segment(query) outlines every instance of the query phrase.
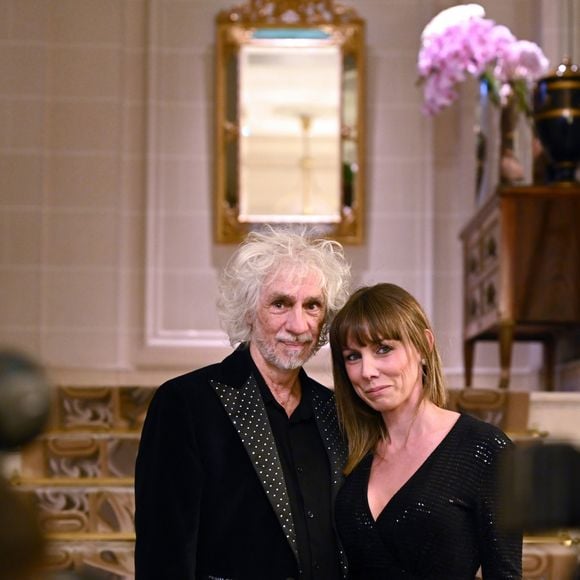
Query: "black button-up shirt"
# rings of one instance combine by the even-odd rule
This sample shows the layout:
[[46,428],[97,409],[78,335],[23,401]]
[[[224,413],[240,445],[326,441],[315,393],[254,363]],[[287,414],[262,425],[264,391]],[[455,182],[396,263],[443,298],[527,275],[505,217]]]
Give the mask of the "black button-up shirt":
[[300,560],[301,578],[305,580],[338,580],[341,576],[338,560],[338,553],[333,524],[330,487],[330,469],[328,456],[320,436],[313,413],[310,390],[302,386],[302,395],[299,405],[289,418],[283,408],[274,398],[254,364],[254,372],[263,398],[283,470],[296,532],[296,536]]

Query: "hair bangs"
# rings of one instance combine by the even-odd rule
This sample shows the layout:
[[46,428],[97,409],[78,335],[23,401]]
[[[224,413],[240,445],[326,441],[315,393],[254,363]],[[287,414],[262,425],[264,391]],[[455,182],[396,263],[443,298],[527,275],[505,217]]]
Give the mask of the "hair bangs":
[[401,341],[405,339],[402,334],[404,327],[401,323],[400,317],[396,309],[368,294],[361,295],[343,310],[337,325],[336,332],[337,337],[342,347],[346,347],[350,342],[360,346],[379,343],[383,340],[394,340]]

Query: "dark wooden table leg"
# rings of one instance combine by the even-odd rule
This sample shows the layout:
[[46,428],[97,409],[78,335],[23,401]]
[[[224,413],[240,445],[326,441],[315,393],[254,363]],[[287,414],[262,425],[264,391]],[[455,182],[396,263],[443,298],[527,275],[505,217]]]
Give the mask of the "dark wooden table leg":
[[475,340],[464,340],[463,347],[464,364],[465,380],[465,387],[468,388],[472,386],[473,372],[474,353],[475,347]]
[[554,335],[551,335],[544,339],[543,350],[543,354],[544,386],[546,391],[553,391],[555,386],[555,357],[556,343]]
[[510,375],[513,343],[514,327],[513,322],[501,322],[499,332],[499,344],[500,366],[500,375],[499,388],[507,389],[510,381]]

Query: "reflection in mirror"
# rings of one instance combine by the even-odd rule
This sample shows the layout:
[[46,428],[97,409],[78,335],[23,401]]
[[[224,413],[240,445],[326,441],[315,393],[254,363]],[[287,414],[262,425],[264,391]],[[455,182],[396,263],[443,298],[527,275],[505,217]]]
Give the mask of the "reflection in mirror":
[[249,45],[240,50],[240,96],[241,118],[240,153],[240,222],[304,221],[325,222],[338,222],[340,218],[340,52],[337,46],[301,48],[290,47],[276,48]]
[[362,97],[363,65],[363,24],[354,12],[326,1],[297,0],[280,3],[262,0],[250,0],[249,4],[218,14],[216,89],[216,241],[221,242],[237,242],[251,229],[265,223],[316,224],[329,236],[347,243],[360,243],[363,237],[364,177]]

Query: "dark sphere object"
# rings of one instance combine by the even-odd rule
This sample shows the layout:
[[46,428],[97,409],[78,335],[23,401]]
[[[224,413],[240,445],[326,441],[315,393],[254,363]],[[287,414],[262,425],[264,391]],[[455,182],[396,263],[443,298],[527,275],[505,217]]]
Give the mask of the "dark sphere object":
[[14,450],[20,446],[31,441],[42,432],[47,422],[50,408],[50,386],[41,367],[28,357],[20,353],[12,351],[0,351],[0,450]]

